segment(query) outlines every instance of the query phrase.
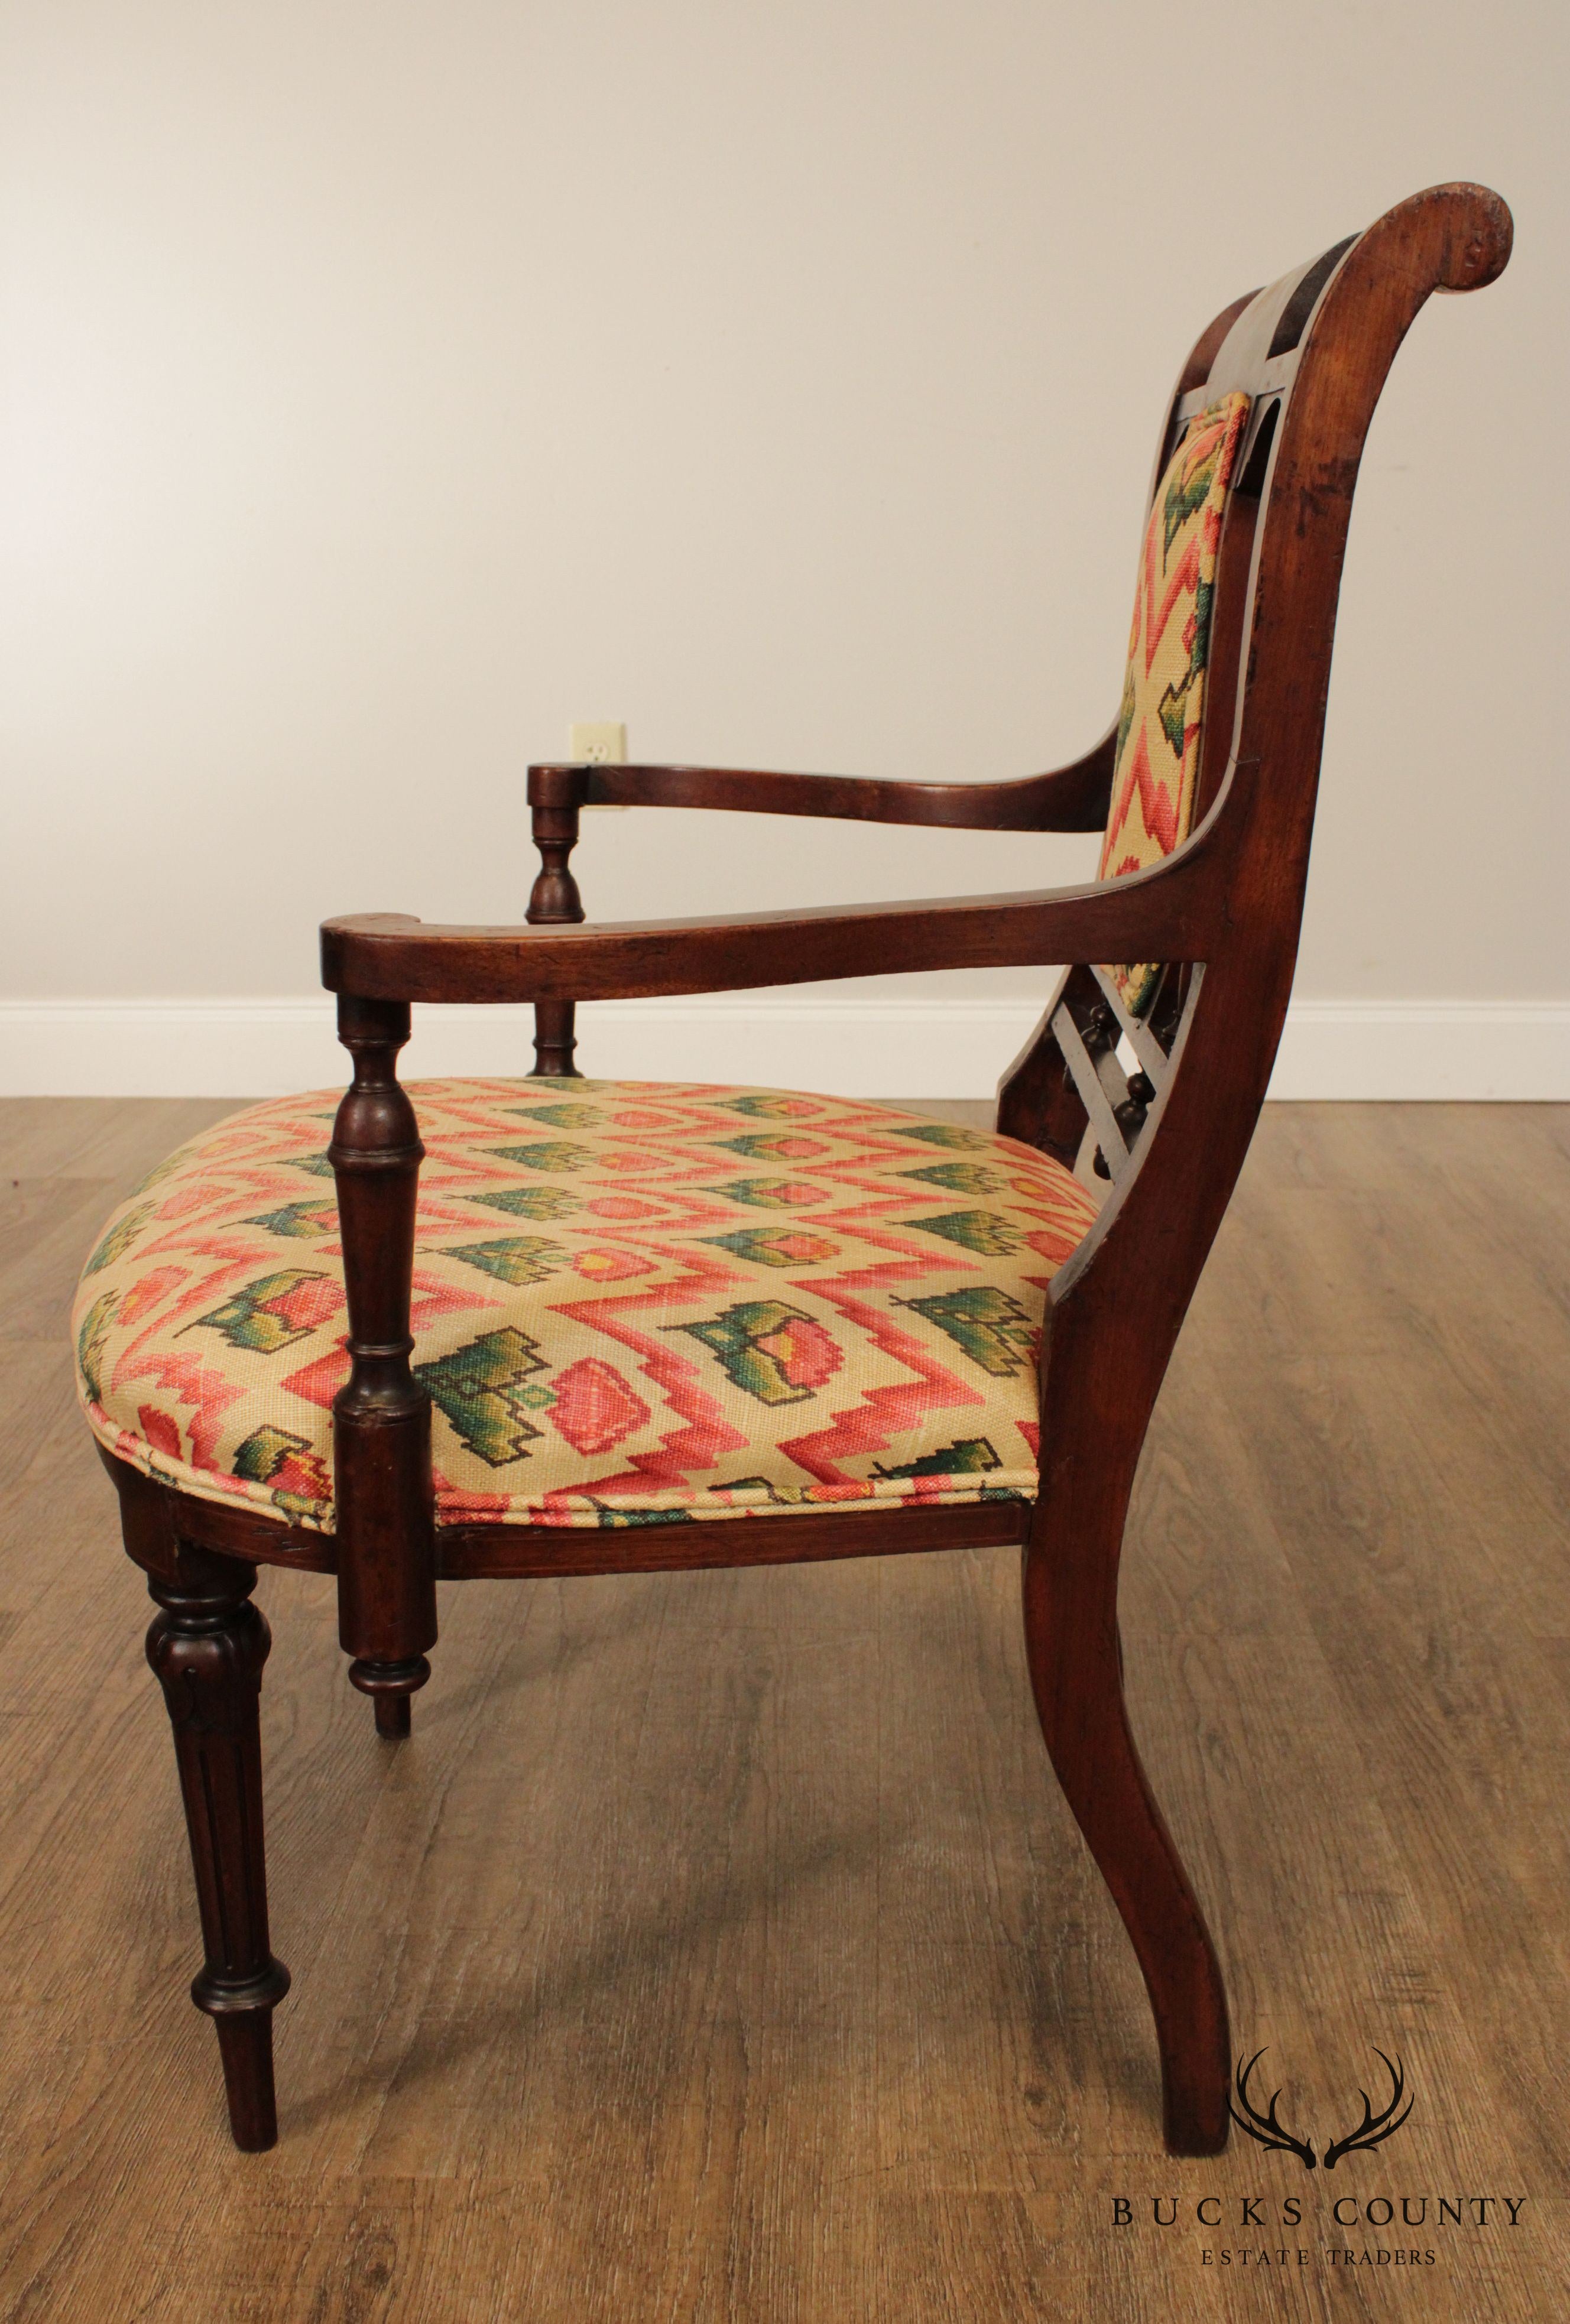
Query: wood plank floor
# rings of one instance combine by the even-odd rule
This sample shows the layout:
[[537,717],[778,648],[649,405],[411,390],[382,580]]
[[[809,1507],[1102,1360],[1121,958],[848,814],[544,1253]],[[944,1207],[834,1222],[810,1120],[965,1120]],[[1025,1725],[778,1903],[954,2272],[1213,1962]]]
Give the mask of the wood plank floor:
[[[140,1646],[149,1610],[71,1396],[63,1315],[98,1218],[141,1171],[225,1105],[77,1101],[0,1106],[0,2316],[88,2323],[382,2324],[462,2319],[935,2319],[1411,2317],[1555,2319],[1570,2315],[1570,1844],[1564,1813],[1570,1726],[1570,1110],[1283,1105],[1270,1108],[1159,1407],[1132,1516],[1124,1600],[1132,1719],[1223,1949],[1239,2043],[1259,2050],[1288,2122],[1322,2138],[1352,2125],[1381,2047],[1405,2059],[1415,2106],[1390,2144],[1316,2174],[1238,2138],[1218,2162],[1176,2163],[1160,2153],[1154,2046],[1138,1972],[1051,1779],[1029,1705],[1011,1553],[685,1576],[443,1587],[442,1637],[409,1746],[380,1747],[337,1652],[330,1585],[307,1576],[263,1577],[276,1643],[263,1698],[275,1940],[296,1980],[277,2021],[282,2144],[254,2159],[226,2143],[213,2035],[185,1997],[199,1951],[168,1731]],[[1393,2200],[1396,2225],[1332,2225],[1347,2209]]]

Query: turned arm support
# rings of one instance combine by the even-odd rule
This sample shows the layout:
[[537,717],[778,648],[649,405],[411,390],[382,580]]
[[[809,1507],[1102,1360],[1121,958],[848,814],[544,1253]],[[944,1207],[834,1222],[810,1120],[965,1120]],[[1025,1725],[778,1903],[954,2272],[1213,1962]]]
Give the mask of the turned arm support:
[[[586,806],[635,805],[742,811],[950,828],[1099,832],[1106,822],[1115,750],[1115,728],[1079,760],[1053,772],[1004,783],[937,784],[680,766],[536,764],[527,777],[532,837],[541,860],[525,915],[528,926],[559,927],[582,924],[585,912],[568,860],[579,838],[581,811]],[[590,991],[570,983],[535,994],[535,1076],[576,1077],[575,1001]],[[736,983],[786,980],[736,978]]]
[[[529,769],[529,795],[540,842],[541,807],[559,814],[566,804],[689,807],[956,828],[1048,831],[1101,831],[1107,818],[1115,743],[1115,727],[1079,760],[1053,771],[1011,781],[947,784],[687,766],[538,764]],[[531,920],[549,917],[531,909]]]
[[[579,814],[586,794],[585,769],[575,767],[531,770],[529,785],[532,839],[540,857],[540,869],[533,883],[525,917],[530,926],[580,925],[586,917],[569,860],[579,836]],[[538,1001],[535,1010],[535,1065],[531,1078],[582,1078],[573,1062],[576,1047],[574,997],[559,995]]]
[[437,1637],[429,1395],[411,1372],[411,1311],[418,1176],[423,1151],[412,1103],[397,1080],[396,1056],[411,1033],[408,1003],[344,993],[338,1000],[338,1038],[353,1056],[354,1079],[338,1109],[328,1154],[336,1178],[348,1314],[349,1377],[334,1399],[334,1461],[340,1634],[355,1684],[375,1699],[382,1732],[407,1732],[407,1697],[429,1675],[424,1651]]

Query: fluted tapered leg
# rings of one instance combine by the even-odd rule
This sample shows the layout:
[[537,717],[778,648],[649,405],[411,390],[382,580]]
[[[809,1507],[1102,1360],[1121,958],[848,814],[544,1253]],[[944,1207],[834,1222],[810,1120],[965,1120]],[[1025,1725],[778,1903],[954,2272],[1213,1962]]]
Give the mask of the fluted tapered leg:
[[250,1600],[256,1572],[251,1564],[183,1545],[179,1582],[150,1577],[149,1591],[160,1608],[147,1636],[148,1660],[162,1683],[173,1732],[205,1946],[206,1962],[190,1987],[194,2003],[216,2021],[234,2140],[245,2152],[269,2149],[277,2138],[271,2014],[289,1988],[289,1973],[270,1951],[264,1860],[259,1724],[260,1675],[272,1643],[268,1625]]

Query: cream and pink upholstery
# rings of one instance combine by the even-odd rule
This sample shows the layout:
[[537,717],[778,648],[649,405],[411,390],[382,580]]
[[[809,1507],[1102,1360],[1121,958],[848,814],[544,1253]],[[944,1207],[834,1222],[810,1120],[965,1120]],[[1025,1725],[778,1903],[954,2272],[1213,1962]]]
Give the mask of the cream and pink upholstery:
[[[864,1102],[747,1088],[660,1084],[429,1082],[413,1090],[424,1141],[414,1296],[415,1371],[434,1400],[437,1510],[448,1521],[607,1526],[811,1507],[1033,1497],[1037,1489],[1038,1348],[1048,1284],[1094,1218],[1095,1201],[1059,1163],[1015,1141]],[[236,1499],[310,1529],[333,1529],[332,1399],[348,1375],[343,1268],[328,1142],[337,1093],[323,1091],[250,1109],[176,1152],[115,1214],[83,1272],[74,1319],[79,1393],[98,1442],[143,1472],[208,1499]],[[1115,877],[1168,854],[1189,831],[1203,719],[1217,542],[1250,399],[1234,393],[1189,420],[1157,489],[1142,547],[1101,876]],[[1158,969],[1128,963],[1112,972],[1131,1010],[1149,1003]]]
[[[1180,437],[1156,491],[1143,540],[1118,729],[1111,806],[1098,873],[1103,880],[1147,868],[1172,852],[1191,830],[1211,642],[1214,576],[1227,493],[1251,409],[1249,396],[1233,392],[1192,417]],[[1152,999],[1160,969],[1157,964],[1119,964],[1111,972],[1129,1009],[1141,1011]]]
[[[412,1087],[424,1145],[414,1274],[414,1370],[433,1397],[438,1515],[448,1521],[609,1526],[824,1506],[964,1501],[1036,1493],[1039,1391],[1036,1358],[1048,1283],[1094,1217],[1094,1199],[1059,1165],[1016,1141],[867,1102],[730,1086],[467,1080]],[[113,1215],[81,1277],[74,1320],[80,1391],[94,1434],[108,1451],[163,1482],[322,1530],[333,1527],[331,1400],[348,1375],[343,1265],[328,1143],[337,1093],[324,1091],[241,1111],[171,1155]]]
[[[1358,461],[1390,360],[1429,294],[1492,281],[1510,254],[1510,214],[1485,188],[1435,187],[1214,317],[1178,374],[1146,535],[1121,719],[1088,752],[1047,774],[993,782],[866,781],[729,768],[533,766],[528,789],[540,866],[524,927],[446,926],[382,912],[326,922],[320,956],[353,1084],[247,1110],[174,1155],[115,1213],[88,1263],[75,1315],[83,1397],[119,1499],[125,1544],[157,1604],[147,1648],[171,1716],[207,1955],[190,1994],[216,2022],[236,2144],[256,2152],[277,2138],[271,2015],[291,1983],[270,1944],[258,1707],[270,1632],[252,1598],[259,1568],[287,1563],[332,1572],[347,1673],[389,1743],[406,1738],[439,1636],[439,1581],[667,1570],[992,1547],[1020,1551],[1024,1650],[1046,1748],[1131,1939],[1156,2021],[1168,2153],[1214,2155],[1228,2137],[1234,2054],[1216,1949],[1131,1739],[1119,1627],[1119,1565],[1136,1470],[1174,1341],[1242,1167],[1285,1019],[1301,920],[1339,585]],[[1043,966],[1067,964],[1035,1035],[1000,1084],[997,1136],[855,1102],[752,1088],[581,1082],[572,1075],[576,1005],[921,969]],[[591,804],[712,808],[1014,832],[1025,860],[1040,833],[1106,828],[1100,884],[997,896],[588,927],[568,861]],[[533,1004],[538,1077],[399,1085],[412,1006]],[[1089,1157],[1108,1172],[1104,1208],[1069,1170]]]

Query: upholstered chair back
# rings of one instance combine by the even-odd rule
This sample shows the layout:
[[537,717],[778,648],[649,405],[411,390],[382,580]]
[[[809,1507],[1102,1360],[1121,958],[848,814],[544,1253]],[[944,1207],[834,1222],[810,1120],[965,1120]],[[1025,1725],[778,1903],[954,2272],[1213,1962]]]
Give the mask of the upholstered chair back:
[[[1154,494],[1141,549],[1117,730],[1111,802],[1098,876],[1104,879],[1142,870],[1171,853],[1192,829],[1205,724],[1217,558],[1227,498],[1251,409],[1250,396],[1233,392],[1193,415],[1182,428]],[[1156,964],[1118,964],[1108,969],[1129,1010],[1142,1014],[1154,998],[1160,973]]]

